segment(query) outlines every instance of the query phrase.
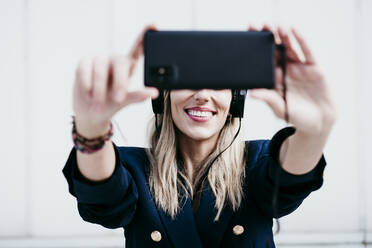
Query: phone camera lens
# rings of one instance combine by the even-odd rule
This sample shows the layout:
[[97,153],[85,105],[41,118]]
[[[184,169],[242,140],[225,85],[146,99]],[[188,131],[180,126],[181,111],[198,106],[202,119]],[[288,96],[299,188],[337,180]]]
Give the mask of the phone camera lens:
[[158,71],[158,72],[160,75],[164,75],[166,71],[164,67],[160,67]]
[[152,66],[150,69],[150,76],[152,81],[156,84],[165,84],[170,82],[174,77],[174,71],[171,65],[156,65],[156,66]]

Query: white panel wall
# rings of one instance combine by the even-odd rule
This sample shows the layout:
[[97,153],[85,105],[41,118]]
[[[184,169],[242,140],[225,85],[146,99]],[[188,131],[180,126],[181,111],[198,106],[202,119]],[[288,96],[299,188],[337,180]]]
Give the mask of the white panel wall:
[[[156,23],[159,29],[245,30],[250,23],[260,27],[264,22],[298,27],[307,38],[330,82],[339,107],[339,118],[325,151],[328,164],[323,187],[311,195],[295,213],[282,219],[282,233],[275,239],[281,244],[324,244],[351,244],[355,247],[368,237],[372,243],[372,180],[368,179],[372,172],[369,160],[372,121],[371,112],[372,101],[370,96],[372,78],[370,74],[372,51],[370,45],[372,40],[371,19],[372,3],[368,0],[315,0],[311,1],[267,0],[246,1],[240,0],[161,0],[157,1],[143,0],[68,0],[62,1],[24,0],[10,1],[2,0],[0,4],[0,87],[1,129],[5,130],[1,144],[0,191],[1,204],[0,219],[0,247],[49,247],[56,245],[80,247],[84,246],[119,247],[123,245],[122,230],[111,231],[85,222],[79,217],[74,199],[69,194],[61,171],[72,146],[70,134],[72,109],[72,90],[75,68],[80,57],[117,53],[126,54],[146,23]],[[146,126],[152,115],[150,101],[123,109],[115,118],[125,139],[116,128],[114,140],[121,145],[146,145]],[[282,121],[277,120],[265,104],[247,98],[244,122],[245,138],[270,138],[275,131],[284,126]],[[141,60],[131,83],[133,89],[143,86],[143,65]],[[30,237],[21,241],[16,238]]]
[[25,122],[28,116],[25,111],[25,105],[28,99],[25,82],[27,74],[25,64],[27,60],[26,53],[25,7],[22,0],[18,0],[8,2],[0,1],[0,28],[1,32],[0,45],[1,62],[0,71],[0,107],[1,119],[0,123],[1,133],[0,152],[1,156],[0,169],[0,197],[1,201],[0,206],[0,236],[27,235],[27,230],[28,198],[26,186],[29,182],[29,178],[27,174],[29,164],[27,160],[29,153],[27,148],[25,139],[28,135],[25,131]]
[[33,0],[28,2],[29,6],[29,17],[28,22],[30,33],[28,42],[30,51],[28,64],[29,76],[28,81],[31,101],[27,110],[31,116],[27,131],[31,132],[30,157],[30,173],[31,181],[29,187],[31,200],[30,204],[31,234],[35,236],[96,234],[101,235],[110,232],[103,228],[83,222],[78,215],[75,200],[68,194],[66,182],[62,175],[62,168],[72,147],[71,138],[72,90],[75,68],[81,56],[89,56],[107,54],[110,49],[110,1],[102,0],[92,0],[76,1],[72,0],[62,1],[55,0],[51,1]]
[[371,178],[372,174],[372,162],[370,162],[372,133],[372,99],[371,95],[372,89],[372,80],[371,67],[372,49],[371,45],[372,37],[372,30],[370,25],[372,22],[371,9],[372,11],[372,1],[364,0],[357,5],[356,13],[358,16],[359,25],[356,32],[357,42],[357,55],[359,59],[358,67],[359,67],[359,77],[358,79],[360,83],[358,89],[358,103],[357,110],[360,129],[358,130],[359,144],[359,153],[358,162],[361,166],[361,196],[364,199],[360,214],[361,226],[367,229],[368,233],[367,237],[368,241],[372,243],[372,182]]
[[346,232],[357,231],[359,227],[359,218],[358,214],[360,201],[358,190],[358,173],[361,167],[357,162],[357,148],[356,93],[356,63],[355,50],[356,46],[354,34],[356,24],[354,20],[355,8],[355,1],[351,0],[335,1],[331,0],[327,1],[318,0],[312,1],[300,1],[280,0],[277,11],[279,14],[278,23],[297,27],[304,33],[330,83],[339,107],[339,119],[329,140],[325,153],[328,164],[325,173],[325,181],[322,189],[312,195],[309,199],[305,200],[303,205],[297,212],[282,220],[289,225],[284,225],[284,230],[293,231],[308,231],[312,230],[323,231],[339,231]]

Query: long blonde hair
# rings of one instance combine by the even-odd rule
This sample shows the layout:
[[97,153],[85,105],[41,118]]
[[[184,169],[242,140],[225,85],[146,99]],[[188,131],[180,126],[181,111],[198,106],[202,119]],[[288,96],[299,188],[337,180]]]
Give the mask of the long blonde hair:
[[[158,123],[161,129],[159,137],[153,120],[151,123],[150,148],[146,150],[150,161],[150,174],[149,183],[150,189],[156,204],[174,219],[181,207],[180,206],[179,196],[182,195],[193,198],[195,194],[195,186],[199,183],[209,164],[220,152],[230,144],[238,128],[239,121],[236,117],[231,120],[227,120],[220,132],[215,149],[199,166],[194,180],[188,178],[186,169],[182,164],[182,159],[179,154],[176,128],[171,115],[170,94],[168,90],[164,95],[164,114],[161,114]],[[237,140],[224,152],[221,154],[211,167],[208,173],[208,180],[211,189],[215,197],[215,206],[217,213],[214,221],[218,220],[226,202],[230,205],[234,211],[238,209],[242,200],[243,195],[243,191],[242,187],[245,174],[245,143]]]

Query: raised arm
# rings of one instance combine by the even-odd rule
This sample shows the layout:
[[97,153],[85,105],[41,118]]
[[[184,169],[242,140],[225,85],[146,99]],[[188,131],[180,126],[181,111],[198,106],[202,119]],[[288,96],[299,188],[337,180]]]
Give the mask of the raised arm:
[[[266,24],[262,29],[273,31],[277,43],[285,43],[287,51],[287,71],[286,75],[287,93],[287,101],[289,121],[295,128],[296,132],[286,140],[281,147],[279,159],[283,169],[292,174],[299,175],[304,174],[312,170],[317,164],[321,157],[329,135],[337,118],[337,113],[335,104],[330,92],[328,83],[320,69],[311,50],[302,35],[293,28],[290,33],[280,27],[276,30],[274,30]],[[280,67],[276,67],[276,89],[272,90],[264,89],[256,89],[251,91],[251,96],[264,101],[269,105],[277,117],[285,120],[285,104],[282,95],[283,82],[281,81],[282,71]],[[294,41],[298,43],[304,58],[303,60],[294,48],[289,35],[293,35]]]
[[[124,161],[129,158],[125,155],[110,141],[106,141],[101,149],[93,146],[85,147],[79,138],[78,146],[72,150],[63,170],[64,175],[68,183],[70,193],[76,197],[80,216],[86,221],[110,228],[124,227],[130,223],[134,216],[138,197],[138,189],[132,175],[125,166]],[[157,90],[147,88],[137,91],[127,91],[129,82],[136,64],[142,53],[142,33],[128,56],[121,56],[86,58],[82,59],[76,71],[76,79],[74,87],[73,105],[75,114],[75,131],[81,136],[88,139],[100,137],[108,132],[113,115],[122,108],[132,103],[138,102],[157,95]],[[87,151],[93,153],[85,153]]]
[[[139,37],[128,56],[121,56],[86,58],[81,60],[76,71],[76,79],[74,87],[73,105],[75,114],[76,131],[85,138],[95,138],[103,135],[109,131],[111,120],[115,113],[124,107],[130,104],[142,101],[150,97],[157,97],[158,91],[153,88],[146,88],[136,91],[127,91],[129,82],[138,60],[143,53],[143,32]],[[92,181],[101,181],[110,177],[115,169],[115,152],[111,141],[106,141],[104,147],[100,150],[91,154],[77,152],[77,162],[79,170],[84,177]],[[144,29],[155,29],[155,26],[148,26]]]

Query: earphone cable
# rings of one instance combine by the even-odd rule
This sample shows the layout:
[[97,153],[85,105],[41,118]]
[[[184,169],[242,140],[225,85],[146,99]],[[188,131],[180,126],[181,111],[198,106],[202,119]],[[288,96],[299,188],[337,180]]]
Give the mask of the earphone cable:
[[241,129],[241,117],[239,117],[239,125],[238,129],[233,138],[230,144],[225,148],[211,161],[201,177],[201,179],[197,185],[195,187],[195,196],[193,202],[193,208],[194,210],[198,207],[200,200],[202,192],[203,187],[208,174],[210,169],[215,161],[222,155],[222,153],[226,151],[233,143],[237,137]]

